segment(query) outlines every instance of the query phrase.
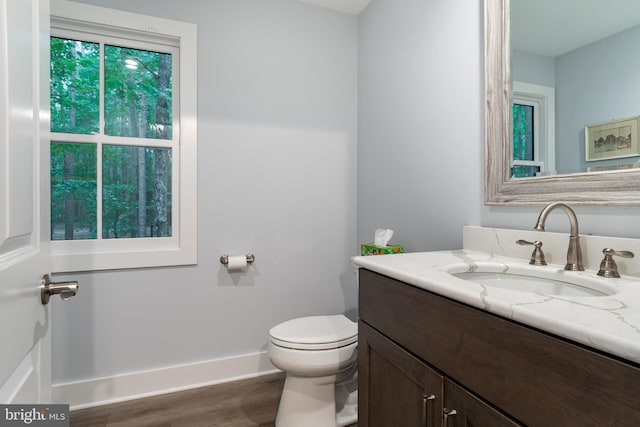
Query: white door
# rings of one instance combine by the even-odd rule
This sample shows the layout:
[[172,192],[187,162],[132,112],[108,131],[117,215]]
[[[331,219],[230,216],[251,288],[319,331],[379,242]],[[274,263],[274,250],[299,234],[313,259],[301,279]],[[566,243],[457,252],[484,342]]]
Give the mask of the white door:
[[49,234],[48,169],[49,144],[48,139],[48,79],[49,49],[48,0],[0,0],[0,403],[50,403],[50,305],[41,304],[40,290],[42,275],[49,272],[50,266],[47,243]]

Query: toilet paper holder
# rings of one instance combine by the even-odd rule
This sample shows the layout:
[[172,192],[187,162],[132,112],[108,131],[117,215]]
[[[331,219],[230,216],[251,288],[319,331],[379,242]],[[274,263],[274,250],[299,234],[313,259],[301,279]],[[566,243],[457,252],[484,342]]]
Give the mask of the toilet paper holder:
[[[221,264],[226,265],[224,266],[228,265],[229,257],[229,255],[225,254],[221,256],[220,259]],[[247,254],[246,257],[247,264],[252,264],[255,260],[255,256],[252,254]]]

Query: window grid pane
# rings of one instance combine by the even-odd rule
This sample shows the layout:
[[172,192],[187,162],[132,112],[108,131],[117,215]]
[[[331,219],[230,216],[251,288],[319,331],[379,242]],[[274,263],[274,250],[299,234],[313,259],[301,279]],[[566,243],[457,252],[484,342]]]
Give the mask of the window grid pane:
[[96,145],[51,142],[51,240],[83,240],[96,239],[97,222],[96,213]]
[[[51,128],[59,141],[52,144],[51,168],[51,206],[52,240],[110,239],[172,236],[172,148],[149,147],[150,140],[168,140],[170,147],[178,142],[172,140],[172,54],[76,40],[69,38],[51,37]],[[79,145],[74,134],[93,134],[99,138],[90,143],[84,141]],[[110,139],[124,137],[121,145],[106,145],[100,136]]]
[[534,143],[534,125],[533,121],[534,113],[534,106],[518,104],[514,103],[513,108],[513,160],[535,160]]
[[104,45],[104,71],[105,105],[105,135],[163,139],[172,139],[171,117],[172,113],[172,85],[171,76],[172,58],[171,54],[161,53],[109,45]]
[[540,170],[540,166],[515,165],[512,168],[512,172],[511,176],[516,178],[520,178],[533,177],[538,176]]
[[55,37],[51,37],[50,41],[51,59],[50,63],[51,83],[50,90],[51,132],[59,132],[81,134],[93,134],[99,132],[99,44]]
[[103,206],[102,231],[104,239],[154,237],[171,237],[171,149],[142,147],[103,145],[103,181],[102,194]]

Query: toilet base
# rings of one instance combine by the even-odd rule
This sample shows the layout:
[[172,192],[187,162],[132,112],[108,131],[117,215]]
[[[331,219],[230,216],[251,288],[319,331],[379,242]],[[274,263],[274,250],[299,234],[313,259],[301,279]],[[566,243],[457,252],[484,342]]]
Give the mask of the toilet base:
[[275,423],[276,427],[343,427],[357,422],[357,378],[353,377],[348,381],[336,383],[336,375],[312,378],[287,375],[278,410]]
[[341,382],[337,382],[335,386],[336,416],[336,425],[339,427],[344,427],[356,423],[358,418],[358,392],[357,369],[347,380]]

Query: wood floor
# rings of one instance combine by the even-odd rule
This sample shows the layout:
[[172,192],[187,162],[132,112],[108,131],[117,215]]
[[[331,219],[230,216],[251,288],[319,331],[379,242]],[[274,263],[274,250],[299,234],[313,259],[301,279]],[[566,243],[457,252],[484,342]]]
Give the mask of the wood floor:
[[[244,380],[195,389],[98,407],[71,411],[70,427],[262,427],[273,426],[281,392],[284,382],[284,374],[275,374]],[[349,427],[357,427],[356,423]]]

